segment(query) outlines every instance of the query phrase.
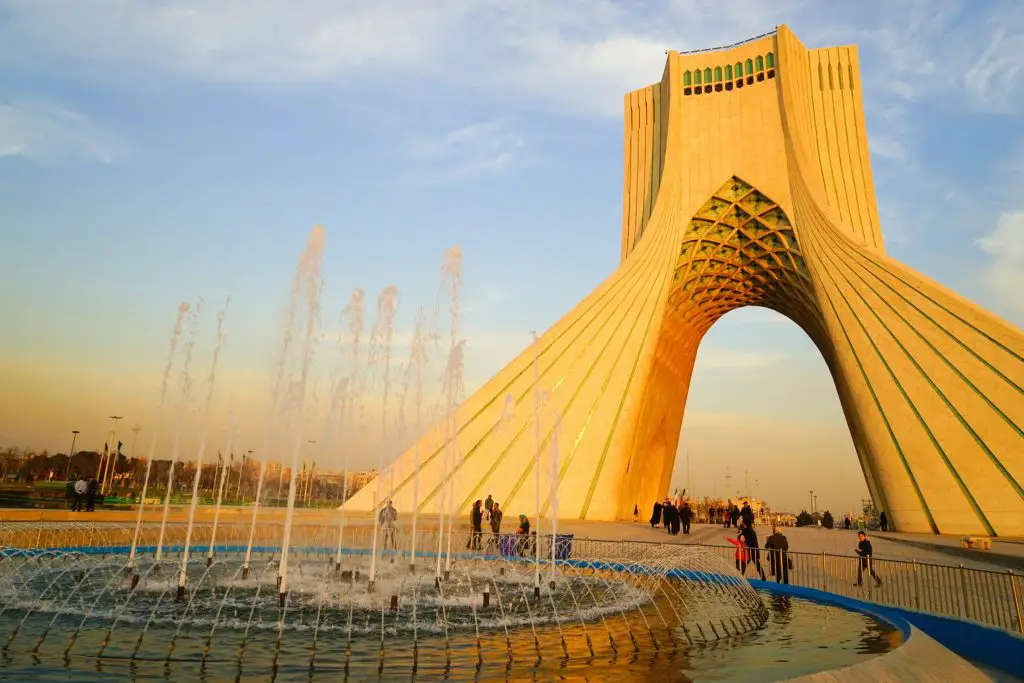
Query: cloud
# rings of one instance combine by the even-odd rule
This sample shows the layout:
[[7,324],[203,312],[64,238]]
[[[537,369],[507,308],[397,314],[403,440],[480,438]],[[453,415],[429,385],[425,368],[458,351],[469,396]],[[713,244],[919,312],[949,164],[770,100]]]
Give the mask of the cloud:
[[513,165],[525,146],[525,137],[511,128],[505,119],[471,123],[452,130],[437,138],[421,137],[414,140],[409,149],[411,159],[429,165],[431,182],[446,182],[466,180],[503,171]]
[[1024,67],[1024,33],[1007,35],[1004,28],[1000,27],[995,31],[985,51],[964,75],[964,87],[974,97],[975,103],[983,108],[1010,113],[1016,113],[1013,100],[1016,85],[1022,80],[1022,67]]
[[[470,0],[382,0],[378,2],[306,0],[211,0],[193,5],[139,0],[6,0],[0,26],[0,63],[51,69],[94,70],[105,78],[161,71],[203,81],[255,84],[316,83],[334,87],[354,81],[450,85],[472,96],[481,95],[586,116],[620,116],[624,92],[661,78],[666,48],[682,50],[727,45],[788,22],[809,46],[860,42],[866,92],[911,103],[938,89],[961,89],[983,105],[1007,106],[1020,96],[1021,37],[1006,28],[1021,25],[1019,2],[990,2],[982,7],[966,0],[939,5],[925,0],[878,4],[869,9],[796,0],[767,3],[754,1],[668,0],[659,3],[604,0],[521,0],[505,3]],[[952,27],[961,27],[956,44],[949,42]]]
[[76,158],[86,159],[107,164],[115,162],[125,155],[124,143],[114,134],[97,125],[84,115],[51,103],[36,101],[0,102],[0,157],[21,157],[39,162],[53,162]]
[[1024,314],[1024,250],[1024,211],[1007,211],[1000,215],[995,228],[990,234],[977,240],[977,246],[993,259],[985,274],[986,283],[990,289],[1006,303],[1015,313]]
[[722,348],[705,348],[701,347],[698,352],[696,363],[696,368],[702,371],[728,369],[746,369],[766,367],[774,365],[785,359],[785,354],[777,352],[750,351]]

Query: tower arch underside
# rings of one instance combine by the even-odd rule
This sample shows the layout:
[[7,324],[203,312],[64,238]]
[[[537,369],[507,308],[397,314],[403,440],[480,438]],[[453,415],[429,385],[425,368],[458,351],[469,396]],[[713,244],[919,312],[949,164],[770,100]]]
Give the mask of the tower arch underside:
[[[766,307],[794,321],[815,343],[831,372],[836,365],[826,326],[819,310],[810,271],[789,216],[775,201],[739,177],[732,176],[699,208],[685,227],[672,273],[671,285],[638,422],[635,444],[627,467],[620,514],[638,504],[643,505],[661,497],[668,489],[678,449],[678,442],[698,347],[708,330],[727,313],[748,306]],[[833,371],[841,401],[845,388]],[[876,488],[862,460],[872,494],[876,495]]]
[[685,229],[645,391],[634,421],[635,432],[620,507],[622,517],[634,504],[660,498],[668,488],[699,340],[716,321],[735,308],[752,305],[767,307],[793,320],[815,342],[831,373],[869,491],[876,502],[903,531],[1024,536],[1024,453],[1021,334],[890,258],[857,245],[831,224],[794,173],[794,221],[768,197],[738,177],[731,178],[696,212]]

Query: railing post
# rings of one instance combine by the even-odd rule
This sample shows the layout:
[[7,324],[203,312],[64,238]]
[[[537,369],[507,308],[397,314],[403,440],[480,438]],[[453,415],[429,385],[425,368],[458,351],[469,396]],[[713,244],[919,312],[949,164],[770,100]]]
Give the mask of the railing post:
[[821,585],[823,591],[827,592],[827,585],[826,562],[826,553],[822,550],[821,556],[821,560],[822,580]]
[[1017,622],[1018,630],[1021,634],[1024,634],[1024,616],[1022,616],[1022,612],[1020,594],[1017,584],[1016,576],[1010,569],[1009,575]]
[[963,603],[963,609],[965,618],[970,619],[971,617],[966,586],[966,579],[964,570],[964,566],[961,562],[959,565],[959,573],[961,592]]
[[915,589],[914,594],[914,605],[916,610],[920,610],[920,578],[918,570],[918,564],[915,558],[913,561],[913,572]]

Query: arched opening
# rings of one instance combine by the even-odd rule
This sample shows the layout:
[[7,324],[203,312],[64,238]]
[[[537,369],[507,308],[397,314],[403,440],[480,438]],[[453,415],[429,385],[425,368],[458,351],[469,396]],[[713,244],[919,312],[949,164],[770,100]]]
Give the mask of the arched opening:
[[829,510],[837,521],[846,513],[860,514],[863,500],[870,496],[832,376],[819,349],[806,333],[790,319],[767,308],[748,306],[729,312],[714,324],[700,342],[690,386],[669,491],[684,490],[697,500],[751,496],[765,502],[773,512],[798,514],[801,510],[813,511],[809,491],[818,496],[817,511]]
[[683,72],[682,79],[684,86],[692,86],[692,78],[691,71],[687,70]]

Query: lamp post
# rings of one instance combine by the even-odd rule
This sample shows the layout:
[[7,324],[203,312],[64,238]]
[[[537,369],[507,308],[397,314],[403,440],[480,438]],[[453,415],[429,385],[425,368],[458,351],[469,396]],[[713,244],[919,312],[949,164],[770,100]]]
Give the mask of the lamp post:
[[118,431],[117,427],[119,422],[123,416],[112,415],[108,417],[112,420],[112,427],[110,445],[110,454],[108,458],[107,468],[108,472],[101,483],[101,492],[106,493],[110,491],[111,484],[110,480],[116,467],[116,460],[118,453],[116,440]]
[[810,512],[813,516],[814,510],[814,494],[813,490],[810,490],[811,508]]
[[75,446],[77,435],[81,432],[78,430],[72,430],[73,437],[71,447],[69,452],[67,468],[65,479],[67,481],[70,477],[70,472],[73,459],[75,452]]
[[[250,465],[253,461],[253,453],[252,449],[247,451],[248,459]],[[248,476],[246,479],[246,483],[247,487],[245,488],[248,488],[249,481],[248,480]]]
[[[311,465],[309,473],[307,477],[305,495],[303,498],[304,502],[309,503],[312,497],[313,477],[315,466],[315,461],[311,460]],[[307,444],[311,447],[316,444],[316,440],[308,440]],[[309,453],[311,449],[310,447],[306,452]]]
[[[141,430],[140,424],[135,424],[132,429],[133,435],[133,439],[131,449],[131,458],[134,462],[135,457],[136,447],[138,435]],[[134,467],[133,465],[131,478],[132,482],[132,485],[134,485]]]

